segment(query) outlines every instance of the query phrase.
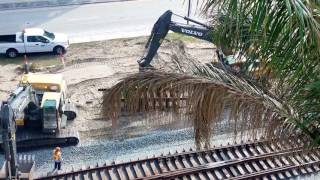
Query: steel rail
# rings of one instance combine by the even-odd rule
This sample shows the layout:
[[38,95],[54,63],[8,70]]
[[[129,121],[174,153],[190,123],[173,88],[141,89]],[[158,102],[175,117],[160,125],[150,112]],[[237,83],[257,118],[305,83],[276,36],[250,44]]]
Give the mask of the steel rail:
[[[150,176],[146,178],[138,178],[135,180],[139,180],[143,179],[147,180],[152,179],[173,179],[179,177],[185,176],[201,172],[212,171],[216,169],[220,169],[243,164],[248,163],[254,162],[258,162],[260,160],[265,160],[268,158],[274,159],[275,158],[284,157],[296,154],[303,152],[302,148],[301,150],[297,150],[293,151],[287,150],[279,152],[275,152],[259,155],[246,158],[239,159],[226,161],[223,162],[211,163],[191,168],[187,168],[179,170],[173,172],[169,172],[158,175],[152,176]],[[241,175],[244,177],[250,176],[254,177],[251,173],[247,175]],[[254,172],[258,174],[263,174],[261,170],[258,172]],[[320,163],[320,158],[318,161],[314,161],[313,163]],[[269,170],[272,171],[278,171],[276,170],[283,167],[279,167],[274,170]],[[300,165],[294,165],[296,166],[291,166],[293,167],[297,167]],[[268,172],[268,170],[263,170],[263,171]],[[290,166],[288,165],[288,167],[292,167]]]
[[[275,171],[278,166],[270,160],[278,158],[280,162],[282,158],[295,154],[303,154],[303,140],[288,141],[281,144],[275,141],[268,141],[264,139],[255,141],[241,142],[241,144],[228,145],[213,148],[208,150],[194,151],[191,148],[189,152],[184,150],[180,153],[176,152],[172,154],[157,156],[133,161],[118,163],[113,162],[109,165],[106,164],[87,167],[77,170],[72,169],[71,171],[53,175],[41,177],[37,179],[125,179],[170,179],[171,176],[178,177],[197,177],[203,172],[215,169],[221,172],[220,175],[222,178],[245,177],[245,175],[254,175],[255,171],[242,170],[242,174],[236,165],[246,164],[252,167],[258,166],[261,171],[269,172],[265,170]],[[320,160],[318,149],[314,149],[312,152],[312,157],[307,157],[313,161],[317,161]],[[289,158],[289,165],[299,165],[305,163],[296,159],[294,164],[293,160]],[[266,161],[267,158],[272,162],[273,166],[267,163],[262,166],[261,162]],[[205,178],[195,178],[198,179],[208,179],[207,175],[201,175]],[[212,179],[220,179],[215,174]],[[281,164],[288,165],[286,163]]]
[[[199,154],[204,154],[213,151],[225,151],[226,149],[233,148],[238,148],[255,145],[259,144],[268,143],[268,141],[264,139],[260,139],[260,140],[253,141],[241,142],[241,144],[237,144],[231,145],[229,144],[225,146],[220,145],[220,147],[212,147],[215,149],[206,150],[194,151],[190,148],[189,152],[184,149],[179,154],[177,150],[174,154],[169,153],[168,155],[162,155],[157,157],[154,155],[155,156],[149,158],[139,159],[127,162],[123,162],[119,163],[112,162],[108,166],[106,162],[103,166],[97,166],[92,168],[88,167],[92,170],[98,170],[109,169],[109,168],[125,166],[132,164],[140,163],[144,163],[148,161],[162,161],[160,160],[165,159],[176,158],[182,156],[191,156],[201,153]],[[76,171],[64,172],[56,175],[48,176],[49,179],[49,177],[55,177],[68,175],[71,173],[75,172],[80,173],[87,172],[89,169],[83,168],[85,169],[80,169]],[[47,178],[47,177],[43,177],[43,178]]]
[[[276,169],[265,170],[257,172],[250,174],[242,175],[237,177],[229,178],[227,179],[230,180],[239,180],[248,179],[252,179],[260,177],[264,177],[268,175],[273,174],[289,171],[294,169],[298,169],[302,167],[310,167],[316,165],[320,166],[320,161],[313,161],[311,162],[306,163],[299,165],[291,165],[280,167]],[[320,169],[318,169],[313,172],[319,171]],[[299,175],[294,175],[296,176],[300,175],[298,174]]]

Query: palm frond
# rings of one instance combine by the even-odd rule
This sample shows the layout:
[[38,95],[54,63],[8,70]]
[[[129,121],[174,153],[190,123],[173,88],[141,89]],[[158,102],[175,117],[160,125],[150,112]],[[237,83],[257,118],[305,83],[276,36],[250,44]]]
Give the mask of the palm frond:
[[222,50],[226,49],[233,52],[239,51],[246,57],[246,61],[242,69],[245,73],[250,73],[249,69],[257,60],[272,70],[273,94],[279,99],[292,108],[282,115],[286,122],[290,123],[290,128],[297,128],[299,129],[320,144],[320,141],[314,138],[319,131],[319,109],[315,109],[318,99],[314,96],[306,96],[306,89],[315,84],[319,81],[320,67],[320,6],[320,1],[314,0],[310,1],[298,0],[273,0],[269,1],[265,0],[246,0],[242,1],[232,0],[206,0],[201,6],[205,14],[214,19],[213,29],[214,33],[214,41]]
[[[138,73],[129,76],[104,93],[102,111],[103,115],[116,121],[122,110],[131,114],[143,112],[147,114],[151,113],[161,115],[161,112],[170,111],[172,118],[180,117],[178,120],[192,122],[195,134],[195,140],[197,147],[206,147],[210,146],[209,141],[212,134],[212,128],[222,121],[228,121],[233,128],[235,135],[243,136],[245,132],[249,132],[250,136],[253,138],[258,135],[264,134],[271,138],[285,134],[285,132],[277,131],[279,126],[283,126],[283,122],[279,118],[283,110],[282,104],[251,85],[244,80],[228,74],[224,74],[216,68],[210,69],[203,68],[214,77],[221,76],[216,78],[182,74],[160,72],[158,71]],[[151,122],[154,120],[159,121],[160,120],[151,118],[147,121]],[[224,116],[225,112],[229,112],[227,117]],[[166,121],[166,119],[161,119],[160,121]],[[213,69],[218,71],[214,73]]]
[[[233,128],[235,134],[241,136],[248,131],[251,136],[263,134],[270,138],[277,137],[286,137],[306,133],[317,142],[320,139],[314,138],[319,132],[319,109],[313,107],[318,105],[315,95],[318,89],[320,58],[320,46],[319,1],[285,0],[281,1],[275,0],[246,0],[242,1],[232,0],[206,0],[202,6],[206,14],[214,14],[213,41],[225,52],[230,53],[241,52],[240,56],[245,56],[246,60],[242,68],[243,72],[250,75],[250,68],[258,61],[266,67],[271,68],[273,76],[273,93],[266,88],[244,78],[240,78],[223,70],[214,67],[200,66],[192,61],[187,63],[189,69],[184,69],[184,74],[159,72],[148,72],[133,74],[121,81],[104,94],[103,99],[102,113],[115,123],[122,110],[133,114],[143,112],[148,115],[152,114],[158,116],[163,112],[170,113],[173,119],[179,117],[180,120],[192,122],[195,134],[195,141],[198,147],[211,145],[209,140],[212,133],[212,129],[218,122],[227,121]],[[228,117],[224,116],[224,112],[228,112]],[[159,120],[149,119],[150,122]]]
[[320,28],[319,13],[320,5],[319,1],[286,0],[282,1],[274,0],[270,1],[262,0],[246,0],[242,1],[230,0],[206,0],[202,5],[203,9],[208,15],[212,10],[219,12],[214,14],[215,18],[218,23],[214,24],[214,42],[222,48],[227,47],[234,52],[237,51],[243,52],[247,59],[243,70],[248,72],[249,67],[253,65],[257,59],[272,67],[273,73],[279,77],[284,77],[297,87],[301,87],[307,80],[301,81],[300,77],[307,73],[312,74],[315,66],[319,65],[320,45]]

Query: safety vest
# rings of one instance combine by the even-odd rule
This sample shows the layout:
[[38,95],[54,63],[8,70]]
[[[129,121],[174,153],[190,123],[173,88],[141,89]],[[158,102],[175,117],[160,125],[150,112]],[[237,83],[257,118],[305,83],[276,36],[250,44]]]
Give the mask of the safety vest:
[[54,150],[53,155],[53,159],[56,161],[61,161],[61,152],[55,152]]

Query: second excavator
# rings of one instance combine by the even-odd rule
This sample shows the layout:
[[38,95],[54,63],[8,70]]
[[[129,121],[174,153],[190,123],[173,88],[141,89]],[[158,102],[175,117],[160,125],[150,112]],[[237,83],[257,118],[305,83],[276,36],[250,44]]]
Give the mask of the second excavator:
[[[145,68],[152,67],[150,64],[152,60],[156,54],[164,39],[167,35],[169,31],[193,37],[207,41],[211,43],[213,42],[212,35],[212,28],[203,23],[199,22],[188,17],[184,17],[173,13],[172,11],[168,10],[160,16],[154,25],[150,36],[145,46],[146,51],[142,58],[138,62],[140,70],[142,70]],[[221,64],[223,68],[228,69],[234,72],[234,67],[238,67],[242,62],[235,62],[235,59],[233,55],[227,56],[220,50],[218,48],[216,51],[220,66]],[[196,25],[185,24],[172,21],[172,16],[174,15],[180,17],[187,21],[194,23]]]

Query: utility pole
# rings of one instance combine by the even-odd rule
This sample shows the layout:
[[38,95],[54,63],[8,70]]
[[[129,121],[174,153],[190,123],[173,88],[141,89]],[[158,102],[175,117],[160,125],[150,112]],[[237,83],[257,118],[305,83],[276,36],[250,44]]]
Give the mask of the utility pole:
[[[187,17],[189,18],[190,17],[191,7],[191,0],[188,0],[188,10]],[[189,20],[187,20],[187,24],[189,24]]]

